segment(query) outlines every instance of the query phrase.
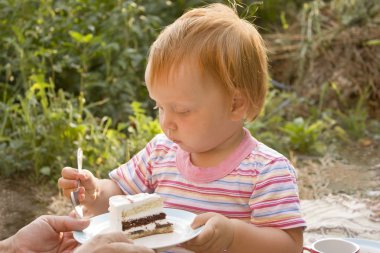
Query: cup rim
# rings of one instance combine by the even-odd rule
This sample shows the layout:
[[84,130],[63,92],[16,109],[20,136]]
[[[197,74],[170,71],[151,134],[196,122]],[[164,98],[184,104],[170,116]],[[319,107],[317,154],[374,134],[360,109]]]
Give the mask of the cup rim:
[[311,249],[316,250],[314,246],[318,243],[320,242],[327,241],[342,241],[349,244],[354,246],[355,248],[353,252],[351,253],[358,253],[360,249],[360,247],[357,243],[347,240],[346,240],[343,238],[338,238],[333,237],[329,238],[324,238],[317,240],[310,245],[310,248],[313,248]]

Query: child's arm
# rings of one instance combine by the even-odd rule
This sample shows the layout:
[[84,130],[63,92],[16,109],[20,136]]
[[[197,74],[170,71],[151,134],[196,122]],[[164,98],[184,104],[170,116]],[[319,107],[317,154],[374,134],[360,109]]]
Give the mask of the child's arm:
[[231,244],[228,249],[228,252],[251,252],[247,249],[255,249],[255,252],[278,253],[298,253],[302,252],[303,238],[303,228],[296,228],[284,230],[279,229],[275,228],[265,227],[257,227],[238,220],[231,220],[234,228],[234,238]]
[[303,228],[296,228],[284,230],[267,227],[258,227],[236,219],[229,219],[219,214],[211,213],[205,213],[197,216],[192,225],[194,228],[199,226],[205,224],[205,228],[199,236],[184,244],[185,247],[196,252],[207,252],[211,253],[216,252],[223,252],[224,249],[229,253],[259,252],[274,253],[299,253],[302,251],[303,239]]
[[111,180],[107,179],[99,179],[94,176],[89,170],[85,170],[80,174],[75,168],[64,167],[61,172],[62,176],[58,181],[58,186],[63,190],[63,194],[70,199],[70,193],[77,189],[77,180],[80,180],[81,187],[79,189],[79,194],[78,198],[81,203],[86,209],[86,216],[91,216],[101,214],[107,212],[109,204],[108,201],[111,196],[115,195],[124,194],[123,193],[116,183]]

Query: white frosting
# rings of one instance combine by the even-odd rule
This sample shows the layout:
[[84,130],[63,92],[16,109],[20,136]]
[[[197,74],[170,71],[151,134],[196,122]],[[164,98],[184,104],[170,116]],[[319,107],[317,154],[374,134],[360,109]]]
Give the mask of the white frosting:
[[161,199],[159,195],[155,193],[151,194],[145,193],[139,193],[141,194],[131,195],[118,195],[110,197],[109,202],[110,208],[123,208],[123,210],[129,210],[139,205],[142,205],[153,200]]

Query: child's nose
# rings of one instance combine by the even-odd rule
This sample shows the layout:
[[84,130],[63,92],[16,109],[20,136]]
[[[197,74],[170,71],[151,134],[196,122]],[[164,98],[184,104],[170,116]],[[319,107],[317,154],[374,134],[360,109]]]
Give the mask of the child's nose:
[[160,120],[162,129],[167,132],[167,130],[175,130],[176,126],[174,118],[174,116],[167,112],[160,114]]

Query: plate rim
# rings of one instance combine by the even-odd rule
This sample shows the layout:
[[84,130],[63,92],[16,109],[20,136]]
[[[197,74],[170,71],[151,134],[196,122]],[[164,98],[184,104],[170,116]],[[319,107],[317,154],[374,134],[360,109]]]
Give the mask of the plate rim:
[[360,246],[367,246],[375,248],[380,250],[380,241],[373,240],[371,239],[359,238],[355,238],[351,237],[353,238],[343,238],[349,241],[353,242],[359,245]]
[[[158,247],[149,247],[152,249],[158,249],[167,248],[185,242],[194,238],[199,235],[202,230],[203,230],[204,226],[202,226],[195,229],[194,229],[190,232],[188,237],[184,240],[179,241],[174,244],[172,243],[168,243],[168,245],[166,245]],[[172,208],[163,208],[166,214],[171,216],[173,217],[180,218],[182,218],[175,215],[179,213],[183,215],[191,216],[191,218],[195,218],[196,214],[189,211],[180,209]],[[88,239],[84,239],[83,236],[84,235],[83,231],[73,231],[73,236],[74,238],[77,242],[82,244],[88,241]],[[105,222],[110,213],[108,212],[101,214],[90,218],[90,220],[95,220],[95,219],[99,222]],[[192,221],[189,221],[190,225]]]

